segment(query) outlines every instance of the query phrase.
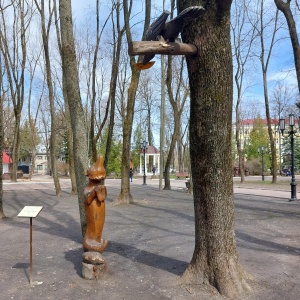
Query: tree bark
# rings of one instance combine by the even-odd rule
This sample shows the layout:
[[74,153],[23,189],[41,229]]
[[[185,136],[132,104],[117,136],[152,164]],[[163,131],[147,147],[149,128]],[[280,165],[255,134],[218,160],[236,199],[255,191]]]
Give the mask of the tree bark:
[[0,54],[0,219],[4,218],[5,216],[3,208],[3,182],[2,178],[3,170],[3,150],[4,134],[3,115],[3,105],[2,88],[2,75],[1,56],[1,52]]
[[84,113],[80,96],[79,81],[75,49],[72,22],[71,0],[60,0],[59,5],[61,32],[62,54],[63,76],[66,83],[66,90],[68,99],[71,121],[73,132],[73,139],[74,161],[77,189],[81,225],[83,236],[86,229],[86,220],[84,206],[84,190],[87,184],[87,179],[85,175],[88,165],[87,129],[84,117]]
[[69,162],[69,174],[71,181],[71,194],[77,194],[76,183],[75,165],[74,160],[73,142],[73,138],[71,122],[70,112],[68,100],[67,91],[65,80],[63,80],[63,91],[65,107],[66,113],[65,111],[66,116],[67,130],[68,150]]
[[[239,295],[247,285],[245,283],[245,274],[239,262],[235,241],[234,222],[233,188],[231,167],[232,167],[231,151],[233,80],[232,59],[230,37],[230,11],[231,1],[220,1],[214,0],[205,6],[206,13],[200,20],[189,22],[182,33],[183,41],[196,45],[199,50],[197,58],[187,58],[191,97],[190,114],[190,148],[195,214],[195,247],[193,257],[188,267],[181,278],[181,282],[195,285],[204,284],[212,285],[223,295],[233,299],[240,299]],[[179,12],[191,5],[202,5],[209,2],[205,1],[182,1],[178,0]]]
[[[66,82],[62,73],[62,88],[65,107],[66,120],[67,126],[67,137],[68,145],[69,167],[69,174],[71,181],[71,194],[77,194],[76,181],[75,167],[74,162],[73,139],[73,136],[71,122],[69,105],[68,98]],[[55,24],[58,46],[61,58],[62,60],[62,48],[59,28],[58,24],[59,20],[58,15],[56,3],[56,1],[53,2],[53,7],[55,18]]]

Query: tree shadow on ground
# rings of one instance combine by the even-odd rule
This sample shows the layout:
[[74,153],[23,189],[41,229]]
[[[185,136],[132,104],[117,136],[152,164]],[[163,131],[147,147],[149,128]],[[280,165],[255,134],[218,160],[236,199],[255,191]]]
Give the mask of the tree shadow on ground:
[[[180,276],[184,272],[188,265],[188,262],[178,260],[173,258],[160,255],[143,250],[141,250],[135,247],[113,241],[109,241],[109,243],[104,253],[112,253],[117,254],[121,256],[134,262],[140,263],[145,265],[163,270],[174,274]],[[82,258],[83,250],[82,248],[77,248],[65,252],[65,259],[73,263],[76,273],[80,276],[82,276],[82,259],[78,258]]]
[[78,275],[82,277],[82,259],[83,249],[81,246],[80,248],[69,250],[65,252],[64,251],[65,259],[73,263],[74,267],[75,270]]
[[120,243],[114,241],[110,241],[107,248],[106,247],[106,252],[114,253],[122,256],[135,262],[140,263],[145,265],[163,270],[174,274],[179,276],[184,272],[188,265],[188,262],[178,260],[173,258],[160,255],[136,248],[136,247]]
[[[237,239],[242,240],[248,243],[255,244],[262,247],[261,251],[265,251],[269,252],[293,255],[298,256],[299,256],[300,252],[300,248],[290,246],[277,243],[258,238],[245,233],[243,233],[237,230],[236,235]],[[239,247],[244,247],[249,249],[252,248],[256,250],[257,250],[257,248],[251,247],[248,245],[247,246],[243,245],[239,245]]]

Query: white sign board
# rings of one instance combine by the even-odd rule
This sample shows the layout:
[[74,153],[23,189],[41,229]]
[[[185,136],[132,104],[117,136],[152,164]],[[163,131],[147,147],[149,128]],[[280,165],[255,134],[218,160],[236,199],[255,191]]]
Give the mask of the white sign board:
[[44,206],[25,206],[18,215],[18,217],[35,218],[39,214],[43,207]]

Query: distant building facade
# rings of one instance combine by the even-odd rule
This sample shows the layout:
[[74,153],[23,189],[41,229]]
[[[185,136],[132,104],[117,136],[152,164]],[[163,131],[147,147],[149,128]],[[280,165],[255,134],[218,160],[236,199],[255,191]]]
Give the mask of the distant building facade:
[[[242,150],[243,149],[248,145],[250,144],[250,134],[253,129],[253,127],[255,119],[244,119],[246,120],[241,120],[241,124],[239,132],[239,138],[241,146]],[[281,147],[282,143],[282,139],[280,130],[279,125],[279,120],[277,119],[272,119],[271,122],[271,126],[275,142],[276,150],[277,161],[278,163],[282,163]],[[233,136],[235,140],[236,130],[236,123],[234,123],[233,126]],[[263,123],[265,128],[267,129],[267,119],[261,119]],[[289,122],[287,117],[286,122],[286,130],[290,129],[289,128],[288,123]],[[298,120],[295,119],[295,127],[298,127]],[[235,149],[236,147],[236,143],[234,143],[235,145]],[[237,153],[236,155],[235,159],[236,157],[237,159]],[[264,145],[267,146],[269,145]]]
[[35,161],[35,172],[39,174],[48,174],[48,159],[46,146],[42,145],[38,145],[37,150]]

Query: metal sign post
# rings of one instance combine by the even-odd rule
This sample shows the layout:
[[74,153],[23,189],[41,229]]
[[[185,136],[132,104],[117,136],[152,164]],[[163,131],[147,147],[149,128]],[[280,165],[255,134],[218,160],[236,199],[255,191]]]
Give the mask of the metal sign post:
[[30,285],[32,285],[32,219],[36,217],[40,212],[42,210],[43,206],[25,206],[18,215],[18,217],[21,217],[30,218],[30,272],[29,277]]

